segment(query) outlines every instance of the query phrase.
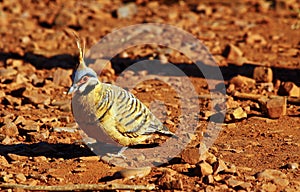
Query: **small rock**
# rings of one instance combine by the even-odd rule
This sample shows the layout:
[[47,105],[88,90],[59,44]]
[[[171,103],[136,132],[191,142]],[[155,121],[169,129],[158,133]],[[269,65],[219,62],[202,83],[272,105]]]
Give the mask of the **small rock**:
[[142,154],[138,154],[134,159],[139,162],[144,161],[146,159],[144,155]]
[[184,162],[191,164],[197,164],[200,160],[200,152],[198,148],[189,148],[185,149],[181,154],[181,157]]
[[35,86],[40,86],[44,85],[44,79],[40,78],[35,74],[33,74],[29,76],[29,79],[31,83]]
[[60,68],[56,68],[56,69],[53,76],[53,83],[56,85],[66,87],[70,87],[72,85],[72,81],[70,77],[71,77],[72,73],[72,71],[70,70],[68,70]]
[[223,176],[222,178],[221,175],[214,175],[213,177],[216,182],[219,182],[223,180]]
[[236,107],[238,108],[233,108],[229,109],[226,111],[225,120],[226,121],[240,120],[241,119],[247,118],[247,114],[243,109],[242,107]]
[[286,175],[280,171],[279,170],[269,169],[265,169],[265,170],[256,174],[256,178],[260,181],[262,180],[271,181],[277,185],[278,185],[282,187],[286,187],[289,183],[289,182]]
[[26,181],[27,180],[25,175],[23,173],[19,173],[15,175],[15,178],[18,183],[22,183]]
[[59,109],[64,112],[70,112],[71,110],[71,105],[69,104],[65,104],[67,105],[60,106]]
[[183,183],[181,178],[175,178],[176,173],[175,171],[167,170],[163,173],[163,174],[158,180],[158,184],[160,187],[161,185],[164,190],[170,189],[174,190],[175,189],[182,190],[183,188]]
[[16,125],[21,124],[23,124],[23,126],[26,121],[24,117],[22,116],[17,116],[17,117],[14,121],[14,122]]
[[24,126],[19,128],[19,131],[22,132],[28,133],[29,132],[39,132],[40,130],[40,125],[39,127],[38,123],[34,122],[33,123],[29,123]]
[[275,192],[277,189],[276,185],[272,183],[264,183],[261,187],[264,191],[269,192]]
[[117,9],[117,16],[119,19],[122,18],[132,18],[137,12],[137,7],[135,3],[129,3],[125,5],[124,5]]
[[98,156],[88,156],[84,157],[79,157],[79,160],[84,161],[99,161],[100,159],[100,157]]
[[44,156],[35,156],[37,157],[33,157],[33,161],[36,162],[48,162],[48,159]]
[[50,97],[48,95],[41,93],[37,92],[39,91],[34,89],[32,90],[27,89],[23,92],[23,96],[28,99],[31,103],[36,104],[43,104],[47,105],[50,104]]
[[212,175],[208,175],[203,178],[203,182],[206,184],[212,184],[214,181],[214,177]]
[[226,181],[227,185],[230,187],[234,188],[243,184],[245,182],[237,180],[233,177],[232,177],[227,180]]
[[28,160],[28,157],[24,156],[16,155],[17,154],[8,153],[7,155],[11,161],[24,161]]
[[44,131],[46,132],[31,132],[27,133],[26,137],[27,135],[29,139],[29,140],[33,142],[41,141],[45,141],[49,136],[49,131]]
[[5,79],[5,78],[9,78],[8,77],[16,75],[18,72],[18,71],[12,68],[7,68],[5,69],[0,69],[0,76]]
[[52,130],[55,132],[65,132],[74,133],[79,129],[68,127],[54,127]]
[[69,9],[61,9],[61,10],[55,18],[54,23],[55,25],[60,26],[77,26],[78,24],[77,15]]
[[272,82],[273,78],[273,72],[271,68],[267,67],[255,67],[253,74],[253,79],[257,82]]
[[279,88],[278,93],[281,95],[285,95],[293,97],[300,97],[300,88],[292,82],[284,82]]
[[2,103],[7,103],[8,105],[15,106],[20,106],[22,102],[21,98],[17,98],[10,95],[7,95],[3,98]]
[[69,123],[70,121],[70,120],[69,116],[61,116],[57,119],[62,122]]
[[4,156],[0,155],[0,165],[6,166],[9,165],[9,164],[7,160]]
[[202,154],[200,159],[204,161],[205,161],[211,165],[217,161],[217,157],[211,153],[209,152],[204,152],[206,153]]
[[259,44],[263,46],[267,44],[267,42],[264,37],[258,34],[253,34],[249,32],[245,35],[246,40],[245,38],[246,43],[250,45]]
[[227,163],[227,169],[225,169],[225,172],[228,173],[233,174],[237,173],[237,169],[235,165],[231,163]]
[[76,168],[71,172],[74,173],[78,173],[85,172],[87,169],[83,167],[78,167],[80,168]]
[[243,65],[247,60],[247,59],[243,57],[243,52],[236,46],[232,44],[228,44],[225,48],[225,49],[222,54],[223,56],[227,58],[228,62],[238,65]]
[[198,164],[197,165],[197,166],[195,170],[195,174],[202,176],[212,175],[211,174],[213,173],[213,169],[211,165],[206,162],[202,162]]
[[53,100],[51,103],[51,105],[56,106],[63,106],[69,104],[70,104],[70,100]]
[[10,65],[17,68],[23,65],[24,63],[24,61],[22,60],[12,59],[10,58],[6,60],[6,63],[9,67]]
[[10,181],[13,177],[13,176],[10,172],[9,174],[3,175],[2,178],[3,181],[9,183],[7,182],[11,182]]
[[277,97],[270,98],[266,97],[262,97],[258,100],[262,109],[262,112],[268,115],[269,118],[273,118],[275,119],[280,117],[286,115],[287,100],[286,97],[285,97],[275,96]]
[[250,87],[255,85],[256,81],[254,79],[239,75],[235,77],[233,77],[230,81],[230,83],[235,85],[235,87]]
[[218,161],[213,164],[213,171],[215,175],[226,170],[227,170],[227,166],[224,161],[219,159]]
[[7,136],[13,137],[18,135],[19,134],[17,126],[16,127],[15,123],[10,122],[6,124],[0,128],[0,132],[1,132]]
[[293,169],[298,169],[299,168],[299,164],[297,163],[287,163],[287,164],[283,166],[283,168],[290,169],[295,170]]
[[120,171],[119,172],[120,175],[124,178],[133,179],[131,178],[141,177],[139,178],[147,176],[151,171],[151,167],[143,167],[141,168],[132,168],[124,169]]

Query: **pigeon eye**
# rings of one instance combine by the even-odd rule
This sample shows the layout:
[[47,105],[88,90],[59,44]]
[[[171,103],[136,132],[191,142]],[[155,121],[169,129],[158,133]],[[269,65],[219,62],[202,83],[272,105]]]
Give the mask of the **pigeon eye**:
[[86,82],[87,81],[89,77],[88,76],[84,76],[82,79],[83,82]]

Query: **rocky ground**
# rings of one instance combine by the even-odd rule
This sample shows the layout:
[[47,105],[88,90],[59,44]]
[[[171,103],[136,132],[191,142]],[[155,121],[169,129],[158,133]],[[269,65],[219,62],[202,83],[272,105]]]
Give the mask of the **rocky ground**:
[[[300,191],[300,87],[300,4],[299,0],[263,0],[229,1],[207,0],[199,2],[194,0],[182,1],[150,1],[146,0],[126,1],[59,1],[47,1],[14,0],[0,2],[0,159],[0,188],[7,191],[36,190],[78,190],[125,189],[129,190],[230,191]],[[143,69],[137,73],[124,69],[138,61],[158,59],[160,68],[166,62],[172,63],[185,73],[199,96],[188,99],[181,96],[169,85],[155,78],[140,83],[130,90],[149,107],[156,101],[163,108],[150,107],[171,131],[176,132],[181,119],[192,114],[196,106],[188,105],[191,99],[200,110],[196,117],[196,124],[186,121],[183,126],[196,128],[194,133],[184,130],[178,131],[190,141],[186,148],[168,162],[158,166],[125,169],[123,165],[130,165],[126,161],[116,166],[112,164],[107,156],[96,156],[81,140],[81,135],[72,115],[71,102],[72,96],[65,94],[72,83],[71,75],[76,65],[78,53],[72,31],[76,31],[86,42],[87,49],[96,44],[101,38],[117,29],[139,23],[163,23],[183,29],[202,41],[213,56],[223,75],[226,88],[226,104],[213,105],[213,101],[219,101],[221,96],[217,85],[213,88],[211,97],[208,83],[211,79],[206,81],[203,75],[195,72],[195,64],[184,54],[170,48],[152,44],[135,46],[121,51],[109,61],[103,58],[95,62],[95,67],[108,63],[99,75],[101,81],[110,83],[135,82],[152,72]],[[160,78],[173,83],[175,87],[182,88],[180,76],[165,76]],[[208,151],[200,155],[198,150],[206,147],[203,143],[204,138],[216,139]],[[158,163],[159,159],[149,159],[143,154],[138,154],[133,157],[134,161]],[[209,128],[211,124],[223,127],[217,136]],[[119,43],[109,39],[108,46],[103,52]],[[224,118],[224,122],[210,122],[218,115]],[[188,53],[193,53],[192,48],[180,43]],[[179,37],[174,34],[171,43],[176,44]],[[227,108],[225,116],[221,110],[222,106]],[[135,33],[134,28],[126,37]]]

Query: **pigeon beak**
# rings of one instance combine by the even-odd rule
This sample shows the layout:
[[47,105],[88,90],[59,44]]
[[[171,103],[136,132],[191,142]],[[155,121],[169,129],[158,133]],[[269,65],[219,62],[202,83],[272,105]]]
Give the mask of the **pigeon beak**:
[[67,94],[71,94],[77,91],[78,90],[78,86],[75,84],[71,86],[70,89],[69,89]]

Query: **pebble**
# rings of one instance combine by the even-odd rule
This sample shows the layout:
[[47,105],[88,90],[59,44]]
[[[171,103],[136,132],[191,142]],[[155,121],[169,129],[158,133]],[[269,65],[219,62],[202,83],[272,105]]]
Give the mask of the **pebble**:
[[243,184],[245,182],[235,179],[234,177],[230,177],[227,181],[226,179],[226,183],[229,185],[227,186],[234,188]]
[[28,160],[28,157],[26,156],[17,155],[12,153],[8,153],[7,156],[8,156],[10,160],[15,161],[24,161]]
[[200,159],[204,161],[205,161],[211,165],[217,161],[217,157],[211,153],[209,152],[204,152],[206,153],[202,154]]
[[281,117],[282,116],[286,115],[287,111],[286,110],[287,105],[287,101],[286,97],[277,96],[272,98],[262,97],[259,100],[260,106],[262,110],[262,112],[266,114],[269,118],[276,119]]
[[71,172],[74,173],[78,173],[85,172],[87,169],[83,167],[78,167],[80,168],[76,168]]
[[35,89],[31,90],[27,89],[23,92],[23,96],[29,100],[32,104],[43,104],[47,105],[50,104],[50,99],[49,95],[43,94],[44,93],[39,93],[39,91],[37,90],[33,90]]
[[17,70],[16,70],[12,68],[8,68],[4,69],[0,69],[0,76],[5,79],[5,78],[9,78],[8,77],[16,75],[18,73]]
[[236,46],[232,44],[228,44],[225,48],[222,54],[223,56],[227,58],[228,62],[238,65],[239,65],[239,66],[244,64],[247,60],[247,59],[243,57],[243,52]]
[[238,75],[234,77],[230,80],[230,83],[235,85],[235,87],[245,87],[254,86],[256,82],[254,79],[239,75]]
[[70,70],[68,70],[60,68],[56,68],[53,75],[53,83],[58,86],[69,87],[72,85],[72,81],[70,77],[71,77],[72,73],[72,71]]
[[100,157],[98,156],[85,156],[83,157],[79,157],[79,160],[82,161],[99,161],[100,159]]
[[213,167],[214,173],[215,175],[228,169],[227,168],[227,167],[224,161],[220,159],[215,163],[214,163]]
[[299,168],[299,164],[297,163],[287,163],[287,164],[283,166],[285,168],[295,170],[293,169],[298,169]]
[[19,133],[17,126],[16,127],[15,123],[10,122],[6,124],[0,128],[0,132],[1,132],[7,136],[11,136],[12,137],[17,136]]
[[127,178],[130,179],[138,177],[144,177],[148,175],[151,171],[151,167],[143,167],[139,168],[132,168],[124,169],[118,172],[123,178]]
[[73,133],[77,132],[78,129],[69,127],[54,127],[52,130],[55,132],[64,132]]
[[200,176],[204,176],[211,175],[213,173],[213,169],[211,165],[206,162],[202,162],[198,164],[197,165],[195,171],[196,174]]
[[35,156],[37,157],[33,157],[33,161],[36,162],[46,162],[49,160],[44,156]]
[[27,180],[25,175],[23,173],[19,173],[15,175],[15,178],[18,183],[22,183],[26,181]]
[[229,109],[226,111],[225,120],[227,122],[229,121],[242,119],[247,118],[247,114],[243,109],[242,107],[236,107],[238,108],[233,108]]
[[6,166],[9,165],[9,164],[7,160],[4,156],[0,155],[0,165]]
[[289,183],[289,182],[286,175],[280,171],[279,170],[271,169],[266,169],[256,174],[256,178],[260,181],[262,180],[271,181],[277,185],[279,185],[283,187],[287,186]]
[[39,127],[38,123],[34,122],[32,123],[31,123],[19,128],[19,130],[27,133],[28,132],[39,132],[40,130],[40,125]]
[[200,160],[200,152],[198,148],[189,148],[185,149],[181,154],[181,157],[184,162],[194,165],[198,163]]
[[253,74],[253,79],[257,82],[272,82],[273,80],[273,72],[271,68],[267,67],[262,67],[258,66],[260,67],[255,67]]
[[117,9],[117,16],[120,20],[121,17],[121,19],[124,18],[122,19],[127,18],[132,18],[137,12],[137,7],[135,3],[129,3],[127,4],[126,4],[122,6]]

